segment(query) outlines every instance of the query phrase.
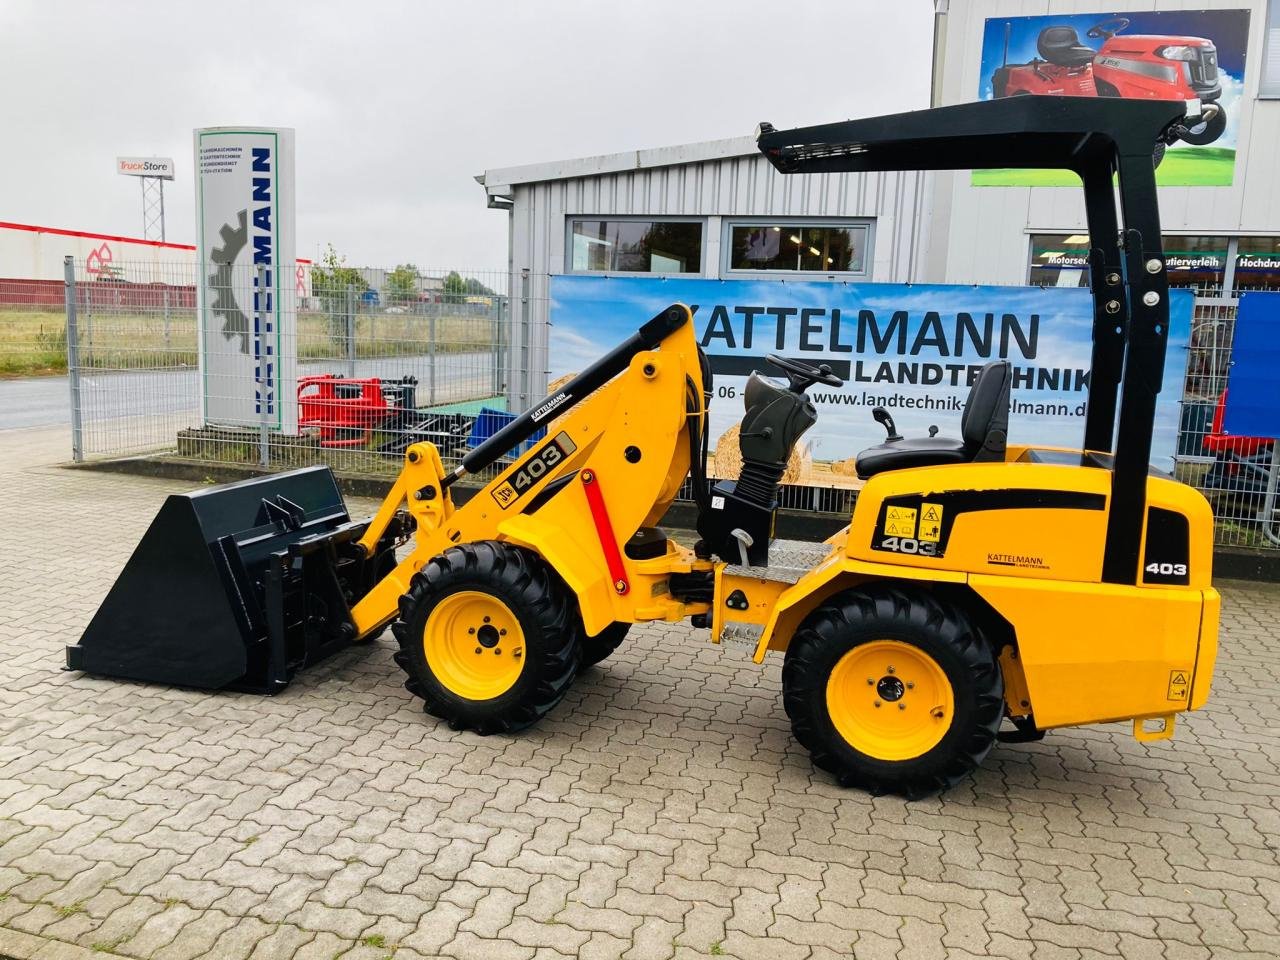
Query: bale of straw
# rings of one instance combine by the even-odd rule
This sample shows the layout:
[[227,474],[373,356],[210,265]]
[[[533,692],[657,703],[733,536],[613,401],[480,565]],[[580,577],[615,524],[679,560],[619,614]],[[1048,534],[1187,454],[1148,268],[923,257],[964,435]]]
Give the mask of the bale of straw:
[[[721,479],[734,479],[740,474],[742,467],[742,459],[739,446],[740,425],[736,424],[725,431],[716,443],[711,468],[712,475]],[[781,482],[785,484],[802,484],[812,471],[812,459],[806,446],[804,450],[793,448],[783,473]]]

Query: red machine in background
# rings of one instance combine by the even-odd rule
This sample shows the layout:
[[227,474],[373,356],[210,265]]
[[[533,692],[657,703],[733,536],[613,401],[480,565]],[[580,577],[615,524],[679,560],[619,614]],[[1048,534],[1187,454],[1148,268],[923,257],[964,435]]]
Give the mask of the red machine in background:
[[300,427],[312,427],[318,429],[321,446],[332,448],[366,446],[374,429],[392,425],[388,422],[414,410],[413,389],[417,381],[410,376],[398,381],[383,382],[380,378],[349,379],[333,374],[299,377],[297,392],[299,409],[298,422]]
[[1012,24],[1006,24],[1004,62],[991,76],[994,98],[1024,95],[1102,96],[1142,99],[1199,100],[1206,106],[1205,117],[1199,124],[1180,130],[1178,138],[1195,146],[1213,143],[1225,129],[1226,115],[1219,101],[1222,93],[1218,70],[1216,45],[1203,37],[1143,35],[1119,35],[1131,22],[1125,17],[1114,17],[1089,27],[1086,38],[1103,41],[1099,50],[1082,43],[1074,27],[1059,24],[1042,29],[1036,41],[1039,57],[1023,64],[1008,64],[1008,47]]

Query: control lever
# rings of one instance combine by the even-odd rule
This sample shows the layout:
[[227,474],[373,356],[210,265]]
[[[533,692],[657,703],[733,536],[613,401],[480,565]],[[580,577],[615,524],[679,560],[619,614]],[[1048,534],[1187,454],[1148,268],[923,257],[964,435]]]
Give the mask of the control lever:
[[750,566],[748,550],[754,543],[754,538],[744,530],[740,528],[736,528],[731,531],[731,535],[737,542],[739,548],[741,565],[744,566]]
[[893,442],[902,440],[903,438],[896,430],[896,426],[892,417],[886,409],[881,406],[876,406],[872,412],[873,418],[885,428],[887,432],[886,442]]
[[936,425],[930,425],[928,428],[928,434],[930,438],[936,437],[939,429]]

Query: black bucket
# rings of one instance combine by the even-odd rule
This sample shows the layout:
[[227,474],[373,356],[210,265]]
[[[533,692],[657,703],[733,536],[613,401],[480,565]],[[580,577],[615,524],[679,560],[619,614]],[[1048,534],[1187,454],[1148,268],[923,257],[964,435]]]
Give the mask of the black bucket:
[[67,668],[106,676],[209,689],[230,688],[271,694],[283,689],[301,668],[316,662],[356,639],[349,608],[395,565],[394,551],[402,526],[394,522],[372,557],[365,557],[357,544],[367,521],[352,522],[330,469],[320,466],[202,489],[168,497],[79,641],[67,649]]

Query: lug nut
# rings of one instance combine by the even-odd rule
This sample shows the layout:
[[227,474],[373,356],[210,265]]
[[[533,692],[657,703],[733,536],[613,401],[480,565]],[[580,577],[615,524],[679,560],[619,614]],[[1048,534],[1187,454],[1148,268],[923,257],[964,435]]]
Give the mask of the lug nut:
[[891,675],[895,673],[895,668],[891,665],[890,664],[887,668],[887,673]]
[[908,681],[906,684],[907,689],[914,689],[914,682]]
[[906,704],[900,701],[898,704],[898,709],[901,711],[906,709]]
[[504,629],[500,629],[499,631],[499,635],[501,636],[505,636],[508,632]]
[[476,633],[476,629],[474,627],[470,628],[469,628],[468,632],[470,635],[474,635]]
[[874,708],[880,708],[882,704],[881,705],[881,701],[878,700],[874,701]]
[[874,679],[869,677],[866,681],[868,685],[872,685],[876,684]]
[[494,650],[495,655],[501,655],[502,652],[500,647],[495,647]]
[[483,622],[486,624],[490,623],[491,619],[488,615],[483,617]]
[[481,647],[477,647],[474,652],[478,655],[482,653],[482,649]]

